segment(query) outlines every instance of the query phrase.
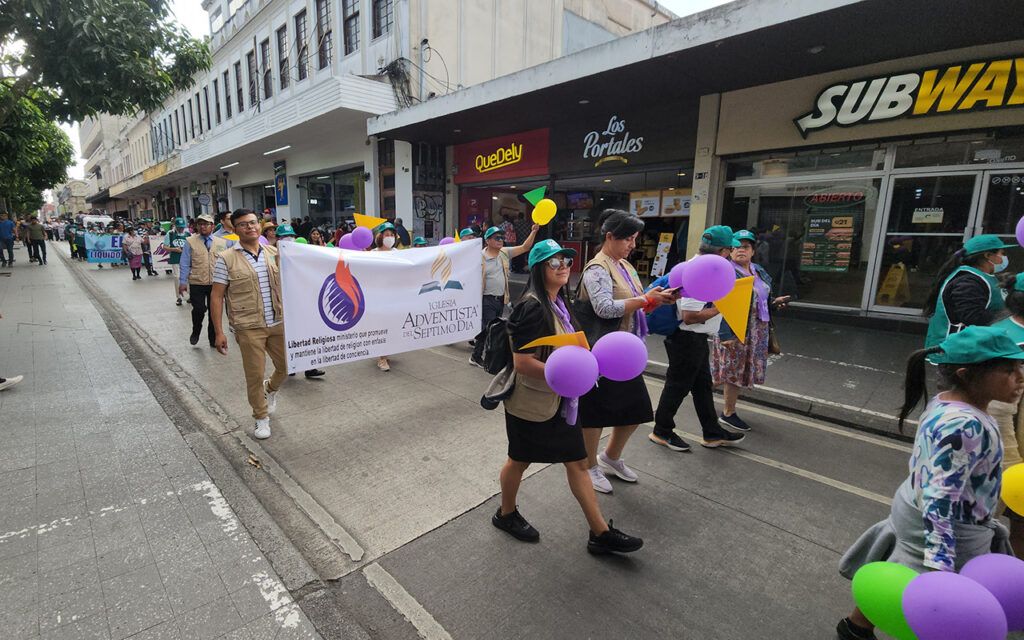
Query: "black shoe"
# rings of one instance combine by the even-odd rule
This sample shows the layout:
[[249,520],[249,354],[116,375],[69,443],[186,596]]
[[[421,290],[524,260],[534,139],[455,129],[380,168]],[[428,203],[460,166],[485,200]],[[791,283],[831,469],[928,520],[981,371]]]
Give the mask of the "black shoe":
[[[853,627],[848,618],[843,618],[838,624],[836,629],[837,637],[841,640],[877,640],[877,638],[871,630],[863,630],[859,631]],[[866,635],[862,634],[866,631]]]
[[475,347],[476,343],[476,341],[474,340],[470,340],[468,343],[470,347]]
[[183,303],[181,299],[180,298],[176,300],[176,306],[182,306]]
[[287,375],[290,377],[294,377],[295,375],[295,373],[291,373]]
[[313,378],[323,376],[325,375],[325,371],[313,368],[315,369],[308,370],[303,373],[306,378]]
[[502,530],[521,541],[528,542],[537,542],[540,538],[539,532],[516,510],[504,516],[501,515],[501,508],[499,507],[491,520],[493,525],[497,528]]
[[469,359],[469,364],[477,367],[484,368],[484,363],[473,355],[471,355]]
[[587,550],[589,553],[597,555],[606,554],[614,552],[619,553],[630,553],[638,550],[643,546],[643,542],[642,538],[630,536],[612,527],[613,521],[609,520],[609,529],[599,536],[595,536],[593,532],[590,532]]
[[741,442],[745,439],[745,435],[741,434],[731,433],[723,431],[721,434],[709,439],[704,437],[701,441],[701,446],[708,448],[716,448],[722,446],[732,446]]
[[667,448],[670,450],[680,452],[687,452],[691,451],[690,445],[672,431],[668,437],[662,436],[656,433],[651,433],[648,437],[651,442]]
[[192,346],[197,345],[199,340],[200,335],[200,331],[194,331],[191,335],[189,341]]
[[727,429],[729,429],[740,432],[750,432],[750,426],[741,419],[736,412],[729,416],[727,416],[723,413],[719,415],[718,420],[719,424]]

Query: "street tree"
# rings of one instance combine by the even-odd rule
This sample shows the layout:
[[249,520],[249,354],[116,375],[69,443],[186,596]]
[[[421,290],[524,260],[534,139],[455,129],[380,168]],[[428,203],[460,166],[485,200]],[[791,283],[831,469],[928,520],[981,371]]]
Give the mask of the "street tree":
[[42,204],[41,192],[66,179],[67,168],[73,163],[74,148],[67,135],[48,114],[51,97],[41,90],[37,90],[14,101],[10,96],[11,88],[0,83],[0,101],[13,101],[13,106],[0,129],[0,208],[22,213],[34,210]]
[[0,105],[0,126],[4,126],[21,98],[47,94],[48,115],[62,121],[80,121],[100,113],[129,116],[138,112],[157,110],[166,98],[193,85],[193,75],[210,67],[210,55],[208,42],[194,39],[173,17],[167,0],[0,0],[0,80],[9,90]]

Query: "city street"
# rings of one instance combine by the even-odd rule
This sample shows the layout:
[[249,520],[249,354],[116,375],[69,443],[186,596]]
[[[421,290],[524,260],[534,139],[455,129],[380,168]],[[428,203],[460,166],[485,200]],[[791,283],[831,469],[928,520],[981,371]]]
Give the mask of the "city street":
[[[826,638],[850,606],[849,584],[837,574],[837,558],[864,528],[887,515],[889,498],[905,473],[910,447],[905,443],[758,406],[740,406],[754,430],[738,448],[674,453],[647,442],[648,427],[641,427],[623,456],[641,477],[635,486],[614,481],[614,494],[600,497],[601,508],[617,527],[645,538],[645,549],[627,557],[592,557],[585,552],[587,529],[560,469],[536,464],[520,492],[520,510],[542,533],[539,545],[521,544],[490,526],[506,444],[501,410],[486,412],[477,403],[489,376],[466,363],[469,349],[463,344],[395,356],[390,374],[379,372],[370,360],[331,368],[322,379],[290,378],[280,394],[270,440],[255,442],[236,344],[225,358],[205,345],[189,346],[189,306],[176,307],[168,275],[133,282],[128,271],[69,262],[65,244],[51,243],[51,264],[42,269],[20,261],[0,283],[5,345],[4,374],[26,373],[26,381],[1,396],[5,430],[28,436],[52,423],[47,417],[57,404],[86,397],[160,404],[153,417],[178,426],[178,436],[150,443],[157,458],[186,444],[200,454],[188,432],[198,429],[231,466],[223,470],[255,495],[266,512],[235,504],[232,491],[220,490],[322,637],[439,638],[618,638]],[[91,302],[117,336],[101,336],[108,345],[120,344],[134,367],[127,373],[82,365],[77,396],[67,391],[21,335],[37,326],[61,322],[69,304],[91,314]],[[676,418],[682,434],[693,443],[698,429],[689,400]],[[654,399],[662,383],[652,376],[647,383]],[[282,536],[267,535],[268,516]],[[12,422],[12,416],[33,416],[33,422]],[[67,347],[81,340],[72,334],[62,344]],[[30,320],[18,317],[33,302]],[[123,637],[110,623],[109,637]],[[0,553],[7,563],[17,552]],[[180,638],[192,637],[179,624]]]

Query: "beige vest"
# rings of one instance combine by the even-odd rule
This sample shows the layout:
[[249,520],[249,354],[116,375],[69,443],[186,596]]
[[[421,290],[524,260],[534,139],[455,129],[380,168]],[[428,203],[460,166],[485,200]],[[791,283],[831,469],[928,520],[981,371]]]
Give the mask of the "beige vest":
[[[584,268],[584,272],[593,265],[599,265],[608,272],[611,277],[613,284],[612,294],[614,300],[626,299],[636,297],[632,289],[619,268],[617,268],[616,263],[621,264],[629,275],[637,291],[643,292],[644,289],[635,270],[629,262],[625,260],[617,261],[603,252],[598,252],[587,264]],[[619,330],[632,332],[635,314],[628,313],[623,316]],[[580,286],[578,299],[584,301],[589,300],[589,295],[585,286]]]
[[[521,419],[533,422],[544,422],[551,419],[558,411],[561,399],[547,384],[545,380],[516,374],[514,391],[504,402],[506,412]],[[555,322],[555,334],[560,335],[565,333],[556,315]],[[542,360],[546,360],[552,349],[545,347],[541,347]]]
[[[263,328],[267,326],[264,315],[264,302],[256,271],[242,251],[233,248],[223,252],[221,256],[224,260],[227,268],[229,281],[226,293],[227,301],[227,313],[230,324],[236,330]],[[262,245],[268,270],[273,307],[276,319],[283,320],[283,310],[280,287],[280,276],[276,248]]]
[[211,236],[211,249],[207,250],[202,236],[197,234],[189,237],[186,241],[190,246],[191,252],[191,262],[188,283],[198,285],[212,285],[214,263],[218,254],[227,247],[226,241],[218,237]]

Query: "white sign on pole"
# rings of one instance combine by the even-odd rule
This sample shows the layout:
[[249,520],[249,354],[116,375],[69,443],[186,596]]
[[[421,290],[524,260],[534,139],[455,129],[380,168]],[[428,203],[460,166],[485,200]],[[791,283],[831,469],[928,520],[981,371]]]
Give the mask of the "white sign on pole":
[[481,240],[440,246],[385,252],[354,251],[283,242],[280,253],[288,373],[470,340],[480,331],[482,290]]

